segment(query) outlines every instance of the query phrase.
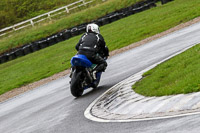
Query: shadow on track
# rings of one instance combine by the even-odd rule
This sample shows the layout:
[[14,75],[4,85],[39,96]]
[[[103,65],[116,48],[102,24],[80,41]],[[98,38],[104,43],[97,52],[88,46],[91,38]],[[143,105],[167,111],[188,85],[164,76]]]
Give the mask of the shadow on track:
[[93,95],[98,94],[104,93],[107,89],[111,88],[113,85],[102,85],[104,86],[100,86],[94,89],[92,89],[84,94],[80,97],[78,98],[73,99],[76,100],[88,97]]

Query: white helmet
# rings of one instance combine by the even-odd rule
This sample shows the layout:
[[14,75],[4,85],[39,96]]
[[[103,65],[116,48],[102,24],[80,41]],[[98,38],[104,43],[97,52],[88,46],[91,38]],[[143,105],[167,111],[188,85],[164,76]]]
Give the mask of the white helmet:
[[100,33],[99,26],[98,25],[93,23],[94,24],[88,24],[86,30],[86,32],[93,32],[99,34]]

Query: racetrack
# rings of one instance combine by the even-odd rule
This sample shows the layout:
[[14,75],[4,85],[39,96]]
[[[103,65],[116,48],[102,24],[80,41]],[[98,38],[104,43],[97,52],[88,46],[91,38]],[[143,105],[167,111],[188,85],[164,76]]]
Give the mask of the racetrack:
[[123,53],[114,56],[108,59],[108,68],[102,77],[100,85],[97,89],[92,91],[88,90],[81,98],[76,99],[70,94],[69,83],[69,79],[68,75],[60,79],[47,84],[9,100],[0,104],[0,133],[12,133],[14,132],[19,133],[23,132],[27,133],[31,132],[42,133],[46,132],[55,133],[71,133],[106,132],[124,133],[125,132],[163,132],[199,132],[200,115],[187,116],[175,118],[155,120],[137,122],[121,123],[100,123],[89,120],[84,117],[84,112],[90,103],[108,89],[122,80],[146,68],[151,65],[164,59],[175,53],[192,45],[200,43],[200,22],[191,26],[175,32],[159,39]]

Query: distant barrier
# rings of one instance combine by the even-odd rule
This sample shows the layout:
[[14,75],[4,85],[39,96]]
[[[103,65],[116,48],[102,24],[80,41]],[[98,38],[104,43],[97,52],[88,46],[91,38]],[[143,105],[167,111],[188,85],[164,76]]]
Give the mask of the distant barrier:
[[160,0],[162,4],[165,4],[172,1],[174,0]]
[[[77,1],[73,3],[63,7],[57,9],[41,15],[35,17],[25,21],[19,23],[12,26],[8,27],[5,28],[0,30],[0,37],[5,35],[11,32],[19,30],[25,28],[29,26],[34,26],[36,24],[48,19],[51,20],[51,18],[61,14],[64,13],[70,13],[70,11],[75,9],[79,7],[86,6],[88,4],[93,2],[94,0],[87,1],[85,0],[81,0]],[[103,1],[105,0],[101,0]]]
[[[70,28],[71,29],[64,30],[56,34],[50,36],[44,39],[39,40],[22,46],[19,48],[11,50],[11,51],[0,56],[0,64],[17,58],[28,54],[39,50],[55,44],[62,41],[66,40],[74,36],[79,35],[85,32],[86,30],[86,26],[88,23],[85,23],[78,26]],[[131,6],[114,12],[110,13],[107,15],[91,22],[90,23],[95,23],[101,26],[111,23],[120,19],[131,15],[151,8],[156,6],[155,2],[157,2],[154,0],[148,0],[146,1],[137,3]]]

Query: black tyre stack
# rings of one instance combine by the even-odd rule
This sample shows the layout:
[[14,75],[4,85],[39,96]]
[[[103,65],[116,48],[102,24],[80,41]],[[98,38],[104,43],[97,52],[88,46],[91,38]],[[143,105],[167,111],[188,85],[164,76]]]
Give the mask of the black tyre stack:
[[164,4],[165,4],[169,2],[174,1],[172,0],[161,0],[161,3]]
[[8,57],[5,53],[4,55],[1,55],[0,58],[0,63],[4,63],[8,61]]
[[26,55],[32,53],[33,51],[31,48],[31,44],[27,44],[29,45],[25,45],[22,49],[25,56]]
[[66,40],[72,37],[71,30],[65,30],[62,32],[63,36],[61,36],[65,39],[63,40]]
[[39,50],[40,48],[38,42],[33,42],[31,43],[30,44],[31,50],[34,52]]
[[16,51],[14,51],[17,58],[20,57],[24,56],[25,55],[22,48],[17,49]]

